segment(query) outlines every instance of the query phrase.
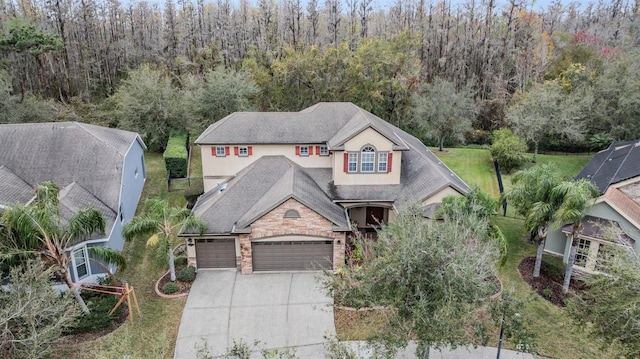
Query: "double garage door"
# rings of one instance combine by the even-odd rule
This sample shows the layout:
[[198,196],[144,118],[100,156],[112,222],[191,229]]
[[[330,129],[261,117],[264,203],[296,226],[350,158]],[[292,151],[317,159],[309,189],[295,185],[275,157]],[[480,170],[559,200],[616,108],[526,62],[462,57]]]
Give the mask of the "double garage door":
[[[279,271],[332,269],[333,245],[331,240],[296,241],[295,240],[283,241],[252,242],[253,271]],[[196,244],[196,255],[198,268],[236,268],[236,248],[234,239],[197,239]]]
[[313,270],[328,269],[332,268],[333,246],[331,240],[313,241],[280,241],[258,242],[252,242],[253,271],[278,271],[301,270]]

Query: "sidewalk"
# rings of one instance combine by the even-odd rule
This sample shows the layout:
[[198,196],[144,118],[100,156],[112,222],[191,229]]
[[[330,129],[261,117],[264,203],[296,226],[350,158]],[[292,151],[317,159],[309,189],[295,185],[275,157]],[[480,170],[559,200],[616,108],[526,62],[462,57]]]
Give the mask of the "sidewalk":
[[[497,348],[489,347],[470,348],[444,349],[441,351],[431,349],[429,359],[495,359],[497,356]],[[292,347],[295,351],[296,358],[305,359],[323,359],[327,357],[327,352],[325,346],[320,344]],[[351,341],[349,342],[340,342],[348,345],[356,356],[357,359],[368,359],[372,358],[372,350],[367,347],[367,343],[363,341]],[[543,358],[532,354],[516,352],[512,350],[502,349],[500,359],[526,359]],[[411,344],[404,350],[400,351],[396,356],[397,359],[417,359],[415,352],[416,344]],[[262,358],[261,351],[253,351],[251,358]]]

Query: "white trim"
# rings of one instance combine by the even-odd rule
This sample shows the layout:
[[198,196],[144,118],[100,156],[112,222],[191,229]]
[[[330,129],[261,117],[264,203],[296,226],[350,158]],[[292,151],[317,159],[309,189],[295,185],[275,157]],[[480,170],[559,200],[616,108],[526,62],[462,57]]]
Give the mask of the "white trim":
[[564,254],[557,252],[549,250],[545,248],[543,251],[549,254],[559,257],[564,257]]

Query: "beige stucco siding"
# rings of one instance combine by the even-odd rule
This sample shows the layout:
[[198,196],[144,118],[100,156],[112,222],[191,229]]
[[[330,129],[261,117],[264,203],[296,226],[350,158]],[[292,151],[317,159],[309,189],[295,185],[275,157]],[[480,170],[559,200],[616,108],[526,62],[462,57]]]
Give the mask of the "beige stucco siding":
[[[333,178],[335,185],[375,185],[400,184],[400,166],[402,159],[402,151],[393,151],[393,143],[376,131],[370,128],[368,128],[345,143],[344,147],[344,151],[335,152],[333,158]],[[377,152],[387,152],[392,153],[392,167],[390,172],[386,173],[350,173],[344,172],[344,154],[347,152],[355,152],[360,153],[363,147],[369,145],[373,146],[376,150],[376,160],[375,167],[377,170]],[[358,164],[360,165],[360,159]]]
[[[332,164],[331,156],[320,156],[316,154],[316,147],[318,144],[313,145],[313,155],[305,156],[296,155],[296,145],[246,145],[252,147],[252,155],[244,157],[234,155],[234,149],[235,145],[229,145],[229,155],[224,157],[216,157],[215,154],[215,146],[209,145],[202,145],[202,164],[204,180],[204,188],[205,192],[215,188],[218,184],[223,182],[234,176],[240,171],[258,159],[263,156],[285,156],[302,167],[313,168],[330,168]],[[306,146],[311,146],[311,144],[299,144]],[[214,153],[212,155],[212,148],[214,149]]]
[[441,203],[444,198],[448,196],[462,196],[459,192],[454,189],[450,187],[447,187],[428,198],[423,201],[422,206],[424,206],[435,203]]

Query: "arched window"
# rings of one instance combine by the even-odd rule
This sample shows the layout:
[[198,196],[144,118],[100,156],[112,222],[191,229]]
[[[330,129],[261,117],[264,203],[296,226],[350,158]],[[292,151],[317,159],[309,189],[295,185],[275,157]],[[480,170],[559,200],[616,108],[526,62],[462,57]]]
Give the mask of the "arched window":
[[374,172],[375,168],[375,149],[371,146],[365,146],[361,151],[361,172]]
[[284,218],[300,218],[300,215],[298,211],[294,209],[290,209],[286,211],[284,215]]

